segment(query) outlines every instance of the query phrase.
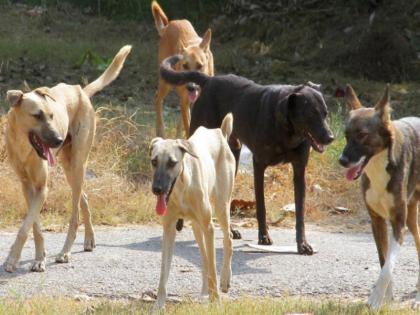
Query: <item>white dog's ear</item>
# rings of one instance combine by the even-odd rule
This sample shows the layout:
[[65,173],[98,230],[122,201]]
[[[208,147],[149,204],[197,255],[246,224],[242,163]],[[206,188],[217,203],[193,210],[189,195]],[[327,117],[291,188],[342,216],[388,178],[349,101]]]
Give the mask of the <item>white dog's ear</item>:
[[198,158],[198,156],[192,143],[187,140],[183,139],[177,139],[177,142],[180,149],[185,153],[187,153],[196,158]]
[[210,45],[212,34],[211,29],[209,28],[204,35],[202,40],[200,44],[199,43],[199,47],[205,51],[209,51],[210,47]]
[[149,145],[149,156],[151,155],[153,148],[154,145],[158,142],[164,139],[160,137],[154,137],[156,138],[152,139]]
[[19,105],[20,104],[24,93],[20,90],[9,90],[8,92],[7,90],[7,94],[6,98],[10,105],[10,106],[14,107]]

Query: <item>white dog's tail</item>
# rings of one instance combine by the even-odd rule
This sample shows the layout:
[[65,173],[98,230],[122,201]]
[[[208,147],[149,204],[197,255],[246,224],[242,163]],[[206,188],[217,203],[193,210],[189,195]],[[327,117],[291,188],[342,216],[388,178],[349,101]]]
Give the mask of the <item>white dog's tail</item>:
[[86,86],[83,90],[90,98],[98,92],[108,85],[117,78],[132,47],[131,45],[127,45],[122,47],[115,57],[110,65],[100,77]]
[[153,1],[151,5],[151,9],[154,19],[156,28],[159,34],[159,36],[162,36],[163,32],[163,31],[168,24],[170,22],[162,9],[157,2],[158,1]]
[[230,136],[232,132],[233,128],[233,117],[232,113],[228,113],[223,120],[221,126],[222,133],[225,138],[228,139]]

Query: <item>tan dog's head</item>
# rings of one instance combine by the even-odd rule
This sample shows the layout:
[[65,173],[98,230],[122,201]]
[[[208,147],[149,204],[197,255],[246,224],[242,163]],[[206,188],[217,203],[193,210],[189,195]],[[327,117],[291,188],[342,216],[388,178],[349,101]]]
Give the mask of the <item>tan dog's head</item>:
[[17,90],[9,90],[7,93],[7,100],[15,114],[16,120],[16,127],[20,129],[23,133],[27,135],[28,140],[40,158],[47,160],[50,165],[54,164],[54,158],[49,148],[57,148],[63,143],[63,139],[60,135],[58,131],[51,106],[51,102],[56,102],[51,95],[48,88],[39,88],[27,93]]
[[[204,35],[199,45],[194,45],[186,47],[181,47],[181,53],[183,57],[179,64],[177,70],[188,71],[197,71],[202,72],[211,76],[213,72],[213,61],[210,49],[211,35],[211,29],[208,29]],[[195,102],[199,95],[199,86],[193,83],[188,83],[187,87],[189,99],[191,103]]]
[[160,215],[164,215],[166,212],[166,204],[169,199],[170,194],[177,179],[182,170],[182,163],[185,153],[187,153],[194,157],[198,157],[191,143],[187,140],[183,140],[179,139],[175,140],[165,140],[159,137],[152,139],[150,146],[150,155],[153,172],[152,188],[152,192],[157,196],[158,200],[156,208],[156,212]]
[[376,104],[374,108],[365,108],[361,103],[352,87],[348,84],[346,92],[346,101],[348,105],[349,113],[345,128],[346,145],[339,160],[340,164],[348,169],[346,174],[347,180],[354,180],[359,178],[372,156],[392,146],[394,135],[394,131],[392,127],[390,115],[390,100],[389,85],[387,85],[382,99]]

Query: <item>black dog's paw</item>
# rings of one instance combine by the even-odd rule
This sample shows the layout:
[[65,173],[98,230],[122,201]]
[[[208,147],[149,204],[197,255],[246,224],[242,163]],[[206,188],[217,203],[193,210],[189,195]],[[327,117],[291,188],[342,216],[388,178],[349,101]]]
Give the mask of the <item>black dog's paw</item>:
[[232,237],[234,239],[241,239],[242,237],[240,232],[238,231],[240,230],[237,230],[231,229]]
[[259,239],[258,244],[261,245],[272,245],[273,243],[272,239],[271,238],[268,233],[264,235],[263,234],[259,234]]
[[177,223],[176,224],[176,230],[180,232],[183,228],[184,223],[183,219],[178,219]]
[[305,241],[306,242],[298,243],[297,245],[298,253],[301,255],[313,255],[314,252],[313,251],[312,247]]

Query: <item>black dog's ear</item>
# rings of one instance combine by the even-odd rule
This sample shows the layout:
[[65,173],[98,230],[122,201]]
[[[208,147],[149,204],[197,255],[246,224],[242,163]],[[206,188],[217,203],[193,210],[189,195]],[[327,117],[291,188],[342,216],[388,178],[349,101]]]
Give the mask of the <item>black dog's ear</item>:
[[179,147],[184,153],[187,153],[196,158],[198,158],[198,156],[196,152],[194,147],[190,141],[183,139],[178,139],[176,140]]
[[299,94],[295,93],[291,93],[280,101],[277,107],[276,114],[276,119],[282,126],[284,128],[288,129],[289,123],[289,116],[293,115],[293,113],[295,110],[296,100]]
[[322,91],[322,86],[321,84],[317,84],[310,81],[309,81],[305,84],[308,86],[320,92]]

